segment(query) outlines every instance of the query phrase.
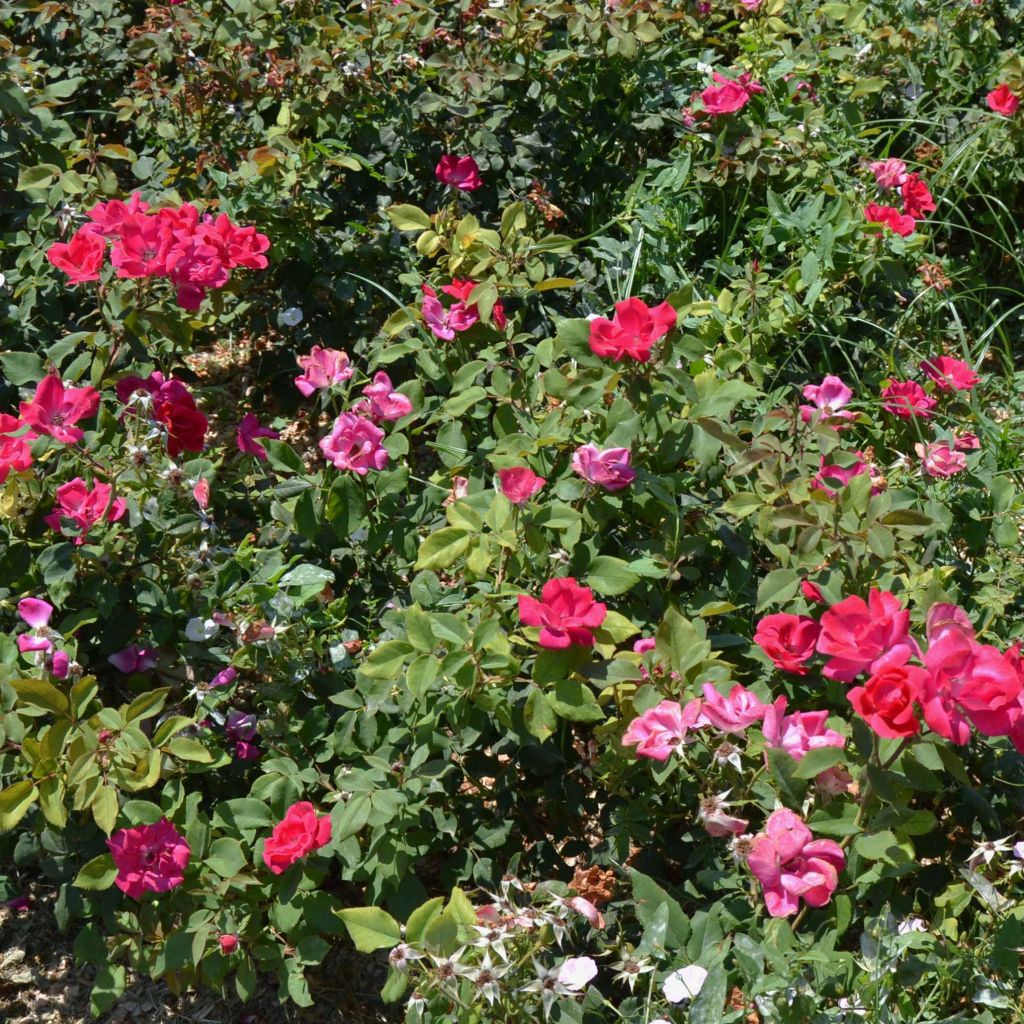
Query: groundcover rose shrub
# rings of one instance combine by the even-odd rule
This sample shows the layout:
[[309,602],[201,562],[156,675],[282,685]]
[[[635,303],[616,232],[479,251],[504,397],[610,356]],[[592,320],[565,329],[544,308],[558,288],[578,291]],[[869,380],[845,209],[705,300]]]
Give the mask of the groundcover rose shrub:
[[311,1006],[336,998],[319,967],[339,946],[387,961],[381,1011],[409,1021],[894,1022],[1022,1020],[1024,704],[1020,321],[1023,8],[1019,0],[858,4],[814,0],[364,3],[197,0],[147,7],[111,0],[38,5],[2,1],[0,280],[0,889],[11,913],[51,914],[93,974],[92,1011],[107,1014],[139,975],[228,993]]

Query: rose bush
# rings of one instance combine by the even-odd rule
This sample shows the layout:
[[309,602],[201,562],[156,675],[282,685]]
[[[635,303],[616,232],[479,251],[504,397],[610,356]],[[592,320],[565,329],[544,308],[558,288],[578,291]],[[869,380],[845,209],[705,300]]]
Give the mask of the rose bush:
[[1019,97],[1024,94],[1021,0],[918,7],[901,2],[388,3],[325,6],[220,0],[143,7],[110,0],[35,6],[0,1],[7,40],[0,86],[5,194],[0,237],[0,842],[3,898],[51,914],[95,972],[93,1011],[107,1013],[138,974],[252,997],[266,978],[300,1007],[333,999],[318,970],[335,945],[387,953],[384,1000],[409,1021],[923,1022],[1022,1018],[1024,718],[1021,369],[1015,331],[1024,292]]

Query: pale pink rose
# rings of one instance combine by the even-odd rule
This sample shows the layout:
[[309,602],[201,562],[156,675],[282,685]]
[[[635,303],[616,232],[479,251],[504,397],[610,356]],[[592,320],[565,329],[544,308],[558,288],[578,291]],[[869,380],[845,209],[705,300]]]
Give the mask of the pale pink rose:
[[585,956],[567,959],[558,970],[557,981],[571,992],[581,992],[597,974],[598,970],[596,962],[590,957]]
[[728,696],[722,695],[711,682],[703,683],[703,713],[714,727],[724,732],[742,733],[752,724],[763,719],[768,707],[751,692],[740,684],[734,685]]
[[381,443],[385,433],[368,419],[349,412],[341,414],[335,422],[330,434],[320,440],[319,445],[324,455],[337,469],[350,470],[361,476],[366,476],[370,469],[381,471],[388,462],[388,453]]
[[926,445],[919,443],[915,443],[915,451],[922,462],[922,467],[927,474],[936,478],[947,478],[965,470],[967,466],[967,460],[963,452],[957,450],[945,441],[937,441]]
[[351,378],[354,371],[350,364],[348,355],[343,351],[323,348],[315,344],[308,355],[297,357],[298,366],[305,372],[295,379],[295,385],[305,397],[310,397],[315,391],[328,388]]
[[784,695],[767,708],[762,727],[767,746],[782,749],[796,760],[802,759],[809,751],[826,747],[842,748],[846,741],[839,733],[827,727],[828,711],[785,713],[788,701]]
[[675,701],[665,700],[642,714],[631,722],[622,739],[623,745],[635,745],[637,755],[660,761],[666,761],[673,752],[683,745],[689,730],[706,725],[708,721],[702,712],[702,702],[695,698],[684,707]]
[[413,407],[408,397],[395,390],[387,373],[379,371],[374,375],[373,382],[365,387],[362,392],[368,400],[357,404],[352,411],[357,414],[364,415],[377,422],[398,420],[412,413]]
[[812,402],[812,406],[800,405],[800,414],[803,422],[822,422],[840,429],[845,425],[844,421],[856,420],[858,414],[844,408],[853,397],[853,392],[839,377],[828,375],[823,378],[821,385],[808,385],[803,388],[803,396]]
[[630,466],[631,454],[629,448],[616,448],[600,450],[591,442],[577,449],[572,458],[572,468],[575,473],[592,484],[610,491],[616,491],[627,487],[636,478],[636,471]]
[[877,184],[884,190],[890,190],[900,187],[907,178],[907,166],[904,161],[894,158],[889,158],[884,160],[871,163],[868,169],[874,174]]

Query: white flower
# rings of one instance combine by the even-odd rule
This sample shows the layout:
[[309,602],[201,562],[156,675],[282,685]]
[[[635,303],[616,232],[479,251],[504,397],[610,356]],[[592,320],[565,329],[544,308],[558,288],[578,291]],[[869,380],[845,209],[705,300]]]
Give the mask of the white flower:
[[492,949],[504,961],[508,962],[508,955],[504,946],[507,936],[503,927],[499,926],[473,926],[478,936],[470,943],[472,947]]
[[927,932],[927,923],[921,918],[911,916],[900,922],[897,928],[897,934],[904,935],[913,932]]
[[391,949],[389,956],[389,964],[398,971],[404,973],[408,970],[409,962],[423,958],[423,954],[403,942]]
[[596,963],[592,958],[584,956],[567,959],[559,969],[557,978],[559,983],[563,985],[571,992],[581,992],[597,974],[598,970]]
[[481,965],[475,970],[467,972],[467,976],[474,986],[487,1000],[491,1006],[501,994],[500,981],[508,969],[499,965],[494,965],[491,961],[489,952],[485,952]]
[[571,991],[559,981],[557,970],[545,968],[535,960],[534,965],[536,978],[521,988],[519,992],[535,992],[541,995],[544,1017],[548,1018],[552,1006],[557,998],[573,995]]
[[188,640],[195,642],[202,642],[213,638],[219,632],[220,626],[212,619],[201,619],[197,617],[193,617],[188,622],[185,628],[185,635]]
[[663,993],[667,1001],[674,1004],[689,999],[695,998],[701,990],[708,976],[708,971],[699,965],[691,964],[672,973],[665,980],[662,987]]
[[713,66],[704,62],[698,61],[696,67],[697,71],[706,76],[707,75],[713,74],[714,70]]
[[304,317],[302,309],[294,306],[286,309],[281,313],[279,319],[282,324],[289,327],[294,327],[301,323]]
[[1011,848],[1009,844],[1012,837],[1007,837],[1002,839],[980,843],[967,861],[967,865],[972,868],[978,868],[982,863],[986,865],[990,864],[997,854],[1007,853]]

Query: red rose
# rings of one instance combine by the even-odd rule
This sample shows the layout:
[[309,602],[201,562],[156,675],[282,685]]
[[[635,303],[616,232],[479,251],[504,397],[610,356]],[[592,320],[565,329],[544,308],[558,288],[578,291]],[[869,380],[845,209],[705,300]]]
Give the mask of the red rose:
[[263,861],[273,874],[280,875],[295,862],[327,844],[331,838],[331,824],[329,816],[318,817],[314,807],[310,802],[300,802],[291,806],[280,823],[274,827],[271,837],[264,842]]
[[915,219],[923,219],[927,213],[936,210],[933,198],[927,185],[916,173],[910,173],[906,178],[901,187],[904,206],[904,214]]
[[926,690],[929,680],[929,673],[924,669],[906,664],[910,652],[904,651],[882,661],[864,685],[852,688],[847,695],[854,709],[868,724],[877,735],[886,738],[901,738],[918,734],[920,725],[915,713],[916,705]]
[[75,233],[67,243],[59,242],[52,244],[47,251],[47,258],[50,263],[68,275],[68,283],[73,285],[99,279],[99,272],[103,264],[106,246],[102,234],[92,225],[86,225]]
[[520,618],[523,625],[540,627],[539,644],[547,648],[565,648],[571,645],[594,646],[593,630],[602,624],[607,614],[607,608],[603,603],[595,602],[591,589],[579,585],[573,577],[550,579],[543,587],[541,601],[523,593],[518,597]]
[[803,665],[814,655],[820,627],[813,619],[805,616],[783,613],[764,616],[759,622],[753,639],[765,652],[779,669],[804,676],[807,672]]

